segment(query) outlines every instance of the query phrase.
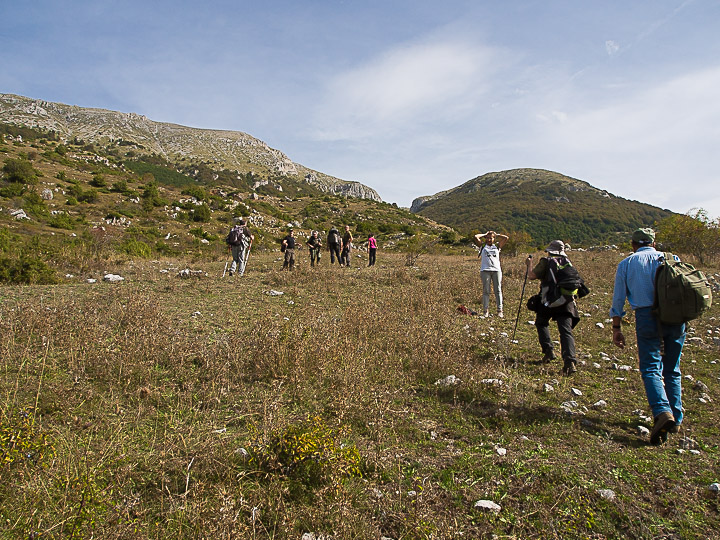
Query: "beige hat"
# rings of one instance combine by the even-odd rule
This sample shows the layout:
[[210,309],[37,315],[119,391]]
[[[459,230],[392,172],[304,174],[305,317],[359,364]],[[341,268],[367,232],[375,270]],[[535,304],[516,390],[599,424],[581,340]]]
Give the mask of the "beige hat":
[[565,246],[564,242],[561,240],[553,240],[548,246],[545,250],[548,254],[565,256],[566,254],[564,250]]
[[633,232],[631,239],[633,243],[634,242],[638,244],[652,244],[655,240],[655,233],[652,229],[648,228],[639,228]]

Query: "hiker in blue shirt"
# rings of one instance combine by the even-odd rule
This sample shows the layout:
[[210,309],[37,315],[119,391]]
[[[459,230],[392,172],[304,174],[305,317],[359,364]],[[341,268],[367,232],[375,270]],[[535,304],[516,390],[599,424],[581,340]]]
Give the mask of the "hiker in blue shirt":
[[650,438],[652,445],[667,441],[668,433],[676,433],[683,419],[680,359],[686,335],[684,324],[672,325],[661,323],[653,312],[655,277],[662,260],[663,254],[655,250],[655,234],[652,229],[642,228],[633,232],[631,242],[633,253],[620,262],[616,272],[612,305],[610,312],[612,319],[613,343],[621,349],[625,347],[626,341],[621,326],[622,318],[626,313],[624,309],[626,297],[635,314],[636,333],[639,359],[639,366],[647,397],[654,419],[654,424]]

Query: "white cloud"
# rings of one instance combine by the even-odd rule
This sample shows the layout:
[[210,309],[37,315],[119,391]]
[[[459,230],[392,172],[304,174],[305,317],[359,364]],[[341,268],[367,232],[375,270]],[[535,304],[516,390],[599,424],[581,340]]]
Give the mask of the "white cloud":
[[372,135],[378,131],[396,130],[407,124],[420,123],[431,119],[441,121],[453,118],[461,111],[473,107],[479,98],[486,93],[498,61],[498,51],[460,40],[450,40],[404,45],[391,50],[362,65],[336,75],[327,85],[327,94],[318,112],[321,137],[327,139],[360,138]]

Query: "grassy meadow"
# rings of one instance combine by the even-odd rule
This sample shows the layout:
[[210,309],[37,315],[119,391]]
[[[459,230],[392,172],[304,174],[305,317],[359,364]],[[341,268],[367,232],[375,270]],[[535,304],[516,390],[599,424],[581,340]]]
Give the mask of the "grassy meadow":
[[[69,277],[62,284],[0,287],[0,538],[205,539],[344,539],[575,538],[694,539],[720,536],[719,498],[708,486],[719,481],[720,359],[720,307],[692,324],[683,358],[685,420],[682,431],[658,448],[637,427],[652,425],[639,416],[651,416],[638,371],[613,370],[613,364],[637,367],[633,330],[627,329],[629,345],[623,352],[612,345],[608,314],[615,266],[623,255],[617,252],[569,253],[593,293],[579,302],[583,319],[576,329],[580,371],[569,379],[561,375],[562,360],[544,366],[530,312],[521,308],[515,344],[511,340],[523,284],[523,256],[503,258],[506,319],[473,317],[456,312],[459,304],[481,310],[479,261],[474,254],[419,257],[414,266],[406,266],[406,256],[379,251],[377,266],[367,269],[363,253],[354,251],[352,268],[331,267],[326,252],[319,268],[310,269],[307,252],[300,252],[298,269],[283,273],[279,252],[253,252],[244,278],[221,278],[224,261],[135,260],[104,268],[125,278],[120,284]],[[182,279],[177,272],[187,267],[207,273]],[[501,506],[496,513],[475,506],[482,499]],[[434,384],[451,374],[460,381],[451,387]],[[527,282],[524,300],[536,292],[538,282]]]

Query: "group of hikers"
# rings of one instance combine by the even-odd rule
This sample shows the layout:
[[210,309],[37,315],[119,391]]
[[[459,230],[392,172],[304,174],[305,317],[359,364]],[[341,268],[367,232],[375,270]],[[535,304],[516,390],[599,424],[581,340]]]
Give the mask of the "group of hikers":
[[[626,299],[635,314],[635,328],[640,371],[646,395],[654,420],[649,442],[656,445],[666,441],[669,433],[677,433],[683,420],[680,360],[686,335],[685,322],[664,322],[657,313],[656,282],[659,268],[668,254],[677,263],[679,257],[655,250],[655,232],[647,227],[633,231],[631,238],[632,253],[620,262],[615,273],[613,296],[609,314],[612,320],[612,343],[621,349],[625,347],[626,339],[622,328]],[[549,363],[556,358],[549,330],[549,320],[555,321],[558,328],[564,375],[569,376],[577,372],[577,360],[573,330],[580,320],[575,298],[585,296],[589,291],[567,256],[563,240],[553,240],[545,250],[547,256],[542,258],[533,266],[532,255],[525,260],[527,279],[541,281],[540,293],[529,299],[528,308],[536,312],[535,326],[543,356],[541,362]],[[502,278],[499,254],[509,237],[489,231],[475,236],[475,242],[480,249],[484,317],[490,316],[489,307],[491,286],[494,290],[498,317],[503,317]],[[562,274],[574,276],[574,280],[561,280]],[[568,290],[561,286],[570,282]]]
[[[229,275],[243,276],[251,247],[254,239],[244,219],[237,219],[236,223],[230,230],[226,238],[226,242],[232,259]],[[349,225],[345,225],[343,235],[334,226],[329,230],[326,243],[330,254],[330,264],[335,264],[336,259],[340,267],[351,267],[351,253],[354,239]],[[293,270],[296,263],[296,250],[298,246],[298,240],[295,236],[294,228],[289,228],[287,235],[281,240],[281,250],[284,254],[283,263],[283,270]],[[320,261],[323,244],[318,231],[313,230],[305,243],[309,251],[311,267],[315,267]],[[374,233],[369,233],[366,243],[368,255],[368,266],[375,266],[378,245]]]
[[[686,335],[685,323],[669,323],[661,321],[654,309],[656,274],[666,255],[655,249],[655,234],[652,229],[641,228],[632,232],[631,243],[633,253],[621,261],[616,270],[612,303],[609,314],[612,319],[612,342],[622,350],[627,343],[622,328],[626,300],[634,311],[640,372],[654,420],[650,436],[651,444],[666,442],[669,433],[677,432],[683,420],[680,360]],[[544,363],[551,363],[556,357],[549,326],[551,320],[557,324],[564,375],[570,376],[577,372],[577,358],[573,330],[580,320],[576,300],[587,294],[589,290],[567,256],[565,242],[554,239],[545,249],[546,255],[534,264],[530,254],[525,261],[525,279],[540,281],[540,292],[529,299],[527,308],[536,312],[535,325]],[[473,236],[481,258],[482,306],[484,317],[490,317],[490,292],[494,292],[498,318],[504,318],[500,254],[509,237],[493,231]],[[243,220],[239,220],[226,239],[232,255],[231,275],[243,275],[254,237]],[[350,267],[353,238],[349,225],[345,225],[343,236],[334,226],[328,233],[326,241],[331,264]],[[291,228],[281,244],[284,254],[283,269],[293,270],[297,241]],[[309,249],[311,266],[319,265],[323,244],[317,231],[313,231],[305,243]],[[374,235],[370,234],[367,241],[369,267],[375,264],[377,245]]]

